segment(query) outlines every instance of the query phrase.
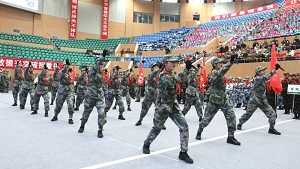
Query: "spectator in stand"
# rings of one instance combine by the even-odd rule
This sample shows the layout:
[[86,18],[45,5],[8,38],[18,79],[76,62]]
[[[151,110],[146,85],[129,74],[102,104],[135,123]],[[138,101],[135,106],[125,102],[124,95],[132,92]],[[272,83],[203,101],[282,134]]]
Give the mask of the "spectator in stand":
[[266,49],[267,47],[268,49],[269,45],[266,39],[262,45],[262,47]]
[[283,41],[281,43],[282,47],[283,45],[285,50],[286,49],[288,48],[290,44],[289,40],[285,37],[284,37]]
[[253,44],[253,47],[251,48],[255,49],[255,47],[259,47],[259,44],[256,39]]
[[272,38],[274,39],[270,42],[273,42],[276,48],[277,47],[279,46],[278,41],[276,38]]
[[293,47],[292,48],[293,50],[298,49],[300,49],[300,41],[296,35],[295,38],[293,42]]

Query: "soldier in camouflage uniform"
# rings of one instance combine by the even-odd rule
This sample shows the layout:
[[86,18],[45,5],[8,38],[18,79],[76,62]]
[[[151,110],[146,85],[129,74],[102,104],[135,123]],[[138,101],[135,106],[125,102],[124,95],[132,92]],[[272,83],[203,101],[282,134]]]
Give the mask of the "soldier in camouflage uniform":
[[82,67],[81,72],[81,74],[78,79],[76,85],[77,85],[76,94],[77,95],[76,100],[76,104],[75,102],[76,107],[75,107],[74,111],[78,111],[80,106],[82,103],[83,102],[85,93],[87,89],[88,79],[88,74],[87,76],[88,71],[88,67]]
[[[149,110],[152,104],[152,103],[156,104],[157,92],[158,75],[160,72],[160,70],[157,64],[157,63],[152,62],[150,66],[151,71],[148,75],[145,94],[145,98],[142,102],[142,108],[138,122],[134,125],[139,126],[143,123],[142,122],[143,118],[145,117]],[[165,129],[165,126],[163,126],[163,129]],[[161,63],[160,65],[162,66]]]
[[49,105],[49,101],[48,86],[49,80],[47,76],[48,72],[48,68],[45,64],[43,68],[43,69],[39,75],[38,74],[38,79],[37,86],[35,90],[34,97],[34,110],[31,114],[33,115],[38,113],[37,110],[39,109],[39,105],[40,97],[42,96],[44,100],[44,103],[45,117],[48,117],[48,111],[50,110]]
[[18,95],[20,88],[20,87],[22,84],[23,79],[24,79],[22,70],[22,66],[19,62],[18,60],[17,63],[17,64],[14,70],[14,80],[12,92],[13,93],[14,103],[12,106],[17,106],[17,101]]
[[[109,81],[104,81],[102,85],[102,87],[104,94],[105,100],[105,102],[108,96],[107,95],[109,88],[109,84],[110,86]],[[105,68],[104,73],[106,76],[106,77],[110,77],[109,76],[107,69],[106,70]]]
[[5,74],[4,76],[3,71],[4,70],[0,69],[0,92],[3,93],[4,93],[4,84]]
[[179,159],[184,161],[188,163],[194,163],[187,153],[188,149],[189,129],[188,125],[184,117],[180,111],[179,104],[176,98],[176,83],[181,82],[184,76],[185,78],[188,74],[188,70],[192,67],[192,61],[186,61],[186,68],[180,73],[174,76],[174,70],[176,66],[176,62],[178,62],[178,60],[171,56],[164,56],[162,61],[164,65],[164,70],[159,74],[158,83],[158,98],[153,121],[154,125],[147,138],[144,142],[143,149],[144,154],[150,154],[150,145],[160,133],[164,124],[168,118],[171,118],[178,127],[179,128],[180,136],[181,150],[179,154]]
[[197,65],[198,69],[199,70],[190,69],[190,73],[187,77],[187,80],[188,86],[185,93],[185,102],[184,107],[182,111],[182,114],[185,116],[188,112],[190,109],[192,105],[194,105],[196,109],[198,117],[199,117],[199,123],[202,119],[203,115],[202,111],[204,95],[200,90],[199,82],[200,80],[199,69],[200,71],[200,64]]
[[9,75],[7,70],[4,70],[4,91],[2,92],[7,93],[8,93],[10,85],[11,80],[11,76]]
[[236,104],[235,108],[240,108],[242,104],[243,98],[243,84],[241,80],[242,80],[240,76],[239,78],[238,76],[236,84],[234,87],[235,93],[235,98]]
[[58,119],[57,117],[61,110],[65,101],[67,101],[67,105],[68,109],[69,117],[68,123],[70,124],[74,124],[73,120],[74,106],[73,108],[74,96],[74,80],[75,80],[72,74],[72,68],[70,68],[70,64],[69,60],[66,60],[66,64],[64,65],[62,70],[60,74],[60,84],[57,92],[56,105],[55,109],[54,110],[54,117],[50,120],[53,121],[57,121]]
[[210,96],[208,97],[208,101],[207,106],[205,109],[204,117],[201,122],[200,122],[198,131],[196,137],[197,140],[201,140],[201,133],[202,133],[205,126],[206,128],[220,108],[222,112],[223,112],[227,122],[228,130],[228,134],[227,143],[235,145],[240,145],[241,143],[237,141],[234,137],[234,133],[236,130],[236,119],[235,114],[232,107],[229,102],[227,97],[225,93],[226,86],[226,82],[224,78],[224,76],[232,66],[237,55],[233,54],[235,55],[231,55],[230,61],[223,66],[223,59],[219,58],[217,58],[213,59],[211,63],[213,67],[210,78],[209,82],[210,84]]
[[243,104],[245,108],[244,110],[248,109],[247,108],[248,102],[250,98],[250,93],[252,86],[251,82],[250,81],[250,77],[248,76],[245,77],[244,91]]
[[122,76],[121,80],[122,88],[121,86],[122,90],[122,94],[124,98],[124,96],[126,97],[126,101],[127,105],[128,106],[127,111],[131,111],[130,104],[131,106],[131,100],[130,96],[129,91],[130,80],[129,80],[131,72],[133,71],[131,68],[129,72],[124,72],[124,74]]
[[242,129],[242,125],[247,121],[248,121],[253,114],[256,110],[259,107],[269,119],[269,121],[270,127],[268,132],[272,134],[280,135],[281,133],[279,132],[274,128],[276,119],[276,114],[272,107],[269,104],[267,100],[266,94],[266,87],[265,82],[271,78],[276,72],[280,67],[280,65],[276,63],[275,69],[270,72],[271,73],[265,74],[266,67],[258,66],[255,71],[256,75],[256,76],[253,80],[253,87],[251,91],[251,94],[247,109],[245,114],[243,114],[239,120],[239,124],[237,125],[237,129],[240,130]]
[[53,105],[53,103],[56,97],[57,92],[59,85],[59,78],[60,80],[59,76],[60,72],[59,72],[60,70],[58,64],[57,65],[57,66],[54,71],[52,78],[52,82],[51,93],[51,104],[49,105]]
[[[136,82],[135,84],[136,97],[136,101],[134,102],[140,102],[141,94],[141,92],[142,86],[139,86]],[[138,78],[138,74],[136,78],[137,80]]]
[[111,107],[113,103],[114,98],[116,98],[117,103],[119,107],[119,115],[118,119],[121,120],[125,120],[125,118],[123,116],[124,108],[124,104],[122,100],[121,93],[120,84],[119,73],[119,69],[122,69],[118,66],[115,66],[113,69],[113,73],[110,78],[110,83],[111,85],[109,90],[107,94],[107,98],[106,102],[105,113],[107,113]]
[[33,112],[34,108],[34,93],[35,85],[34,83],[35,77],[33,73],[33,67],[30,61],[29,64],[25,71],[24,72],[24,80],[22,86],[21,84],[21,89],[19,94],[20,102],[20,109],[24,109],[25,107],[26,102],[28,94],[29,92],[30,98],[31,109]]
[[84,111],[81,120],[81,125],[78,131],[78,133],[83,133],[85,125],[94,107],[98,108],[97,109],[98,115],[98,138],[102,138],[103,136],[103,132],[102,134],[104,124],[106,123],[106,115],[104,110],[105,108],[105,100],[103,88],[103,83],[105,83],[103,78],[105,72],[101,69],[103,65],[104,59],[104,57],[99,57],[95,59],[95,65],[91,67],[91,69],[88,75],[88,87],[85,96],[84,107]]

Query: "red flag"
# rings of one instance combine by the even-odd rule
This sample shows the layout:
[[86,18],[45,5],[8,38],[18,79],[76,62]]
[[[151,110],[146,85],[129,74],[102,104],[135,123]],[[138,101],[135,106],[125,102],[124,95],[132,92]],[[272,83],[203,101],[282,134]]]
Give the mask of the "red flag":
[[[277,70],[275,74],[270,78],[270,85],[276,94],[278,94],[283,90],[280,78],[280,74],[278,70]],[[270,68],[272,71],[275,67],[275,65],[277,62],[276,52],[274,44],[273,43],[272,48],[271,57]]]
[[139,71],[138,78],[136,83],[140,86],[142,86],[144,83],[144,77],[142,65],[142,61],[140,61]]
[[202,57],[202,65],[203,69],[202,67],[201,72],[200,74],[203,79],[204,84],[206,84],[207,86],[208,82],[206,70],[205,59],[205,57]]

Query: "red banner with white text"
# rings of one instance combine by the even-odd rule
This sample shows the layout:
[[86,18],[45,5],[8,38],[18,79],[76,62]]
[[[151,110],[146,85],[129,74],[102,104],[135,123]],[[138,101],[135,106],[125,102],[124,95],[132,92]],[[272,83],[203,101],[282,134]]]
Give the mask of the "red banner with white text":
[[76,39],[77,26],[78,10],[78,0],[69,0],[71,1],[70,4],[70,17],[69,24],[70,22],[69,29],[69,39]]
[[238,12],[225,14],[223,15],[219,15],[213,16],[212,15],[211,20],[220,20],[230,18],[241,16],[245,15],[250,14],[261,12],[269,10],[272,10],[278,8],[278,4],[276,3],[274,4],[272,4],[264,6],[251,9]]
[[102,24],[101,35],[101,39],[108,39],[108,31],[109,15],[109,0],[103,0],[102,9]]
[[62,62],[57,62],[41,60],[31,60],[20,58],[12,58],[0,57],[0,68],[8,68],[12,69],[16,67],[17,63],[17,60],[25,69],[28,65],[30,61],[31,62],[34,70],[42,70],[45,64],[48,68],[49,71],[53,71],[56,67],[62,68],[63,64]]
[[286,6],[295,5],[296,4],[300,4],[300,0],[286,0]]

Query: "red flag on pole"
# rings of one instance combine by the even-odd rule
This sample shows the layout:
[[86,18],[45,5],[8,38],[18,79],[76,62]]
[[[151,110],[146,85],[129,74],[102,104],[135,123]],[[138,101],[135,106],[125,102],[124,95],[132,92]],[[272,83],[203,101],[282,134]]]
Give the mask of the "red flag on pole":
[[142,61],[140,61],[139,71],[138,78],[136,83],[140,86],[142,86],[144,83],[144,77],[142,65]]
[[200,74],[203,79],[204,84],[207,85],[208,83],[207,75],[206,71],[205,58],[204,56],[202,59],[202,65],[203,69],[202,67],[201,72]]
[[[283,90],[280,78],[280,74],[278,70],[277,70],[275,74],[270,78],[270,85],[276,94],[278,94]],[[272,48],[271,57],[270,68],[272,71],[275,67],[275,65],[277,62],[276,52],[274,44],[273,43]]]

